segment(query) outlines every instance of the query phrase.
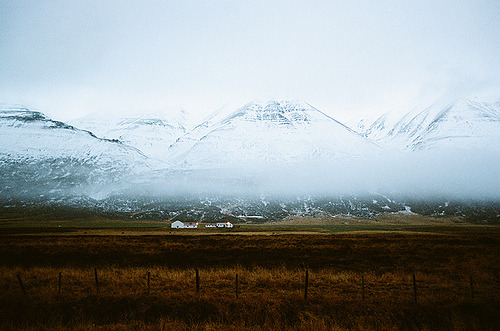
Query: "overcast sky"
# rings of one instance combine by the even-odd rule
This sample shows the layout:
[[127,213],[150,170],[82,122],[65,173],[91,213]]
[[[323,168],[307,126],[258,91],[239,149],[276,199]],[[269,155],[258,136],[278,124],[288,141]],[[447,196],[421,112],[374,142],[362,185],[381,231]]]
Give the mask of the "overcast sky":
[[74,119],[89,113],[157,111],[182,108],[201,116],[215,110],[225,104],[242,105],[254,99],[301,99],[341,120],[406,108],[424,95],[447,89],[461,91],[498,83],[500,75],[500,1],[257,1],[68,1],[44,1],[0,0],[0,103],[17,103],[36,108],[58,119]]

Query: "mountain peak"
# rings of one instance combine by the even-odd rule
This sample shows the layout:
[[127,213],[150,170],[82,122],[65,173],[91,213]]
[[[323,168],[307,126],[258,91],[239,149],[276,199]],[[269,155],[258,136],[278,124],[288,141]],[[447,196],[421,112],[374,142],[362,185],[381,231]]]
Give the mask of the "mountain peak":
[[31,110],[23,106],[12,106],[0,105],[0,118],[4,119],[8,119],[24,121],[39,120],[50,120],[44,114],[38,111]]
[[369,142],[358,134],[337,121],[308,104],[300,101],[272,101],[263,102],[252,101],[226,116],[216,115],[183,136],[170,146],[168,155],[179,165],[188,167],[199,166],[204,167],[251,164],[280,163],[349,158],[356,158],[365,152],[380,151],[378,146]]
[[299,109],[304,109],[313,108],[309,104],[303,101],[299,100],[269,100],[265,101],[261,100],[255,100],[248,103],[240,108],[250,108],[257,109],[265,111],[291,111]]
[[279,113],[283,114],[288,113],[293,113],[309,111],[313,110],[318,111],[313,107],[304,101],[292,100],[270,100],[266,101],[252,101],[241,107],[236,111],[236,113],[244,111],[245,112],[270,113]]
[[498,145],[500,118],[500,104],[497,97],[493,102],[479,98],[462,97],[451,100],[441,99],[424,108],[416,108],[409,112],[392,125],[381,124],[377,119],[371,126],[366,125],[362,132],[366,137],[384,145],[390,149],[398,148],[402,150],[429,150],[433,149],[460,150],[475,150],[479,149],[498,150]]
[[32,110],[22,106],[4,106],[0,108],[0,126],[16,126],[16,127],[24,125],[37,125],[49,129],[62,129],[75,130],[74,127],[65,123],[51,119],[40,111]]
[[238,118],[239,119],[244,121],[253,122],[262,121],[279,123],[283,125],[301,125],[310,122],[335,121],[335,120],[303,101],[289,100],[282,100],[278,101],[274,100],[264,102],[260,101],[253,101],[239,108],[234,112],[222,119],[221,124],[225,124]]

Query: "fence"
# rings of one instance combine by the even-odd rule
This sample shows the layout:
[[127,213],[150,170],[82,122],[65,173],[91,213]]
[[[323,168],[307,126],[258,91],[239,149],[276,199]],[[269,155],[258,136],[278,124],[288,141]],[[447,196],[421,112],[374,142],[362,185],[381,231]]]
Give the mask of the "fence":
[[[497,276],[476,278],[472,275],[445,277],[441,275],[411,274],[394,273],[378,275],[374,273],[332,273],[327,270],[310,271],[310,270],[267,269],[249,270],[240,269],[206,270],[180,270],[158,269],[153,271],[136,268],[132,269],[121,268],[99,270],[94,267],[91,273],[86,270],[72,270],[60,271],[54,270],[52,275],[45,270],[37,275],[36,269],[26,272],[27,276],[16,272],[17,294],[25,297],[36,296],[38,292],[44,295],[51,293],[59,298],[63,296],[77,296],[88,295],[107,296],[120,294],[165,296],[171,293],[178,295],[210,295],[214,293],[223,293],[227,296],[233,296],[236,300],[243,296],[256,296],[271,292],[281,296],[292,295],[308,300],[325,296],[340,300],[344,299],[373,300],[390,298],[417,302],[437,298],[450,297],[474,300],[483,295],[499,295],[499,282]],[[14,286],[10,286],[11,294]]]

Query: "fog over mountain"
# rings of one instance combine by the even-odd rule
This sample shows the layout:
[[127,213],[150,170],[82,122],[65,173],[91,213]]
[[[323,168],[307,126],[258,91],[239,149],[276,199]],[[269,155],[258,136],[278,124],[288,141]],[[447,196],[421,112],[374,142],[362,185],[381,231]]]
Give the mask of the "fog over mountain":
[[490,103],[473,100],[461,100],[444,108],[432,105],[420,112],[407,114],[393,126],[387,126],[382,117],[362,130],[349,128],[305,102],[291,101],[252,102],[235,109],[222,109],[187,132],[182,123],[150,118],[122,119],[101,123],[85,119],[80,123],[102,128],[101,135],[107,136],[116,131],[116,138],[112,140],[47,117],[40,112],[14,107],[4,107],[1,112],[0,193],[4,200],[28,199],[56,201],[79,201],[85,204],[106,206],[113,210],[131,210],[144,208],[144,203],[159,206],[159,201],[176,201],[192,197],[201,210],[219,201],[219,212],[223,206],[239,206],[249,199],[264,207],[300,201],[298,206],[275,208],[298,212],[330,209],[332,213],[366,213],[412,209],[408,201],[467,201],[496,201],[500,198],[499,167],[500,147],[500,114],[498,102]]
[[457,3],[451,0],[392,1],[388,0],[355,2],[334,0],[309,2],[265,1],[232,2],[228,1],[167,1],[147,2],[134,0],[112,1],[47,1],[3,0],[0,9],[0,73],[0,102],[19,103],[41,110],[52,118],[67,122],[93,113],[104,114],[119,113],[123,119],[139,110],[148,115],[149,111],[181,106],[198,117],[204,117],[225,103],[233,104],[235,109],[254,99],[303,99],[337,120],[344,121],[356,116],[369,116],[382,112],[403,110],[424,91],[461,88],[467,89],[494,82],[499,83],[500,64],[498,18],[500,6],[496,1],[470,1]]

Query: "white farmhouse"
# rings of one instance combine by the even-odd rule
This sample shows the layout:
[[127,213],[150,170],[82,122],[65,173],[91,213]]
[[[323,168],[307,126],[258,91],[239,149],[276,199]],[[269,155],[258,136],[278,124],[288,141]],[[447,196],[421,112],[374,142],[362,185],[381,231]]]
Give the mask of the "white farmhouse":
[[198,227],[198,223],[184,223],[180,221],[173,221],[175,222],[171,223],[171,228],[185,228],[189,229],[196,228]]

